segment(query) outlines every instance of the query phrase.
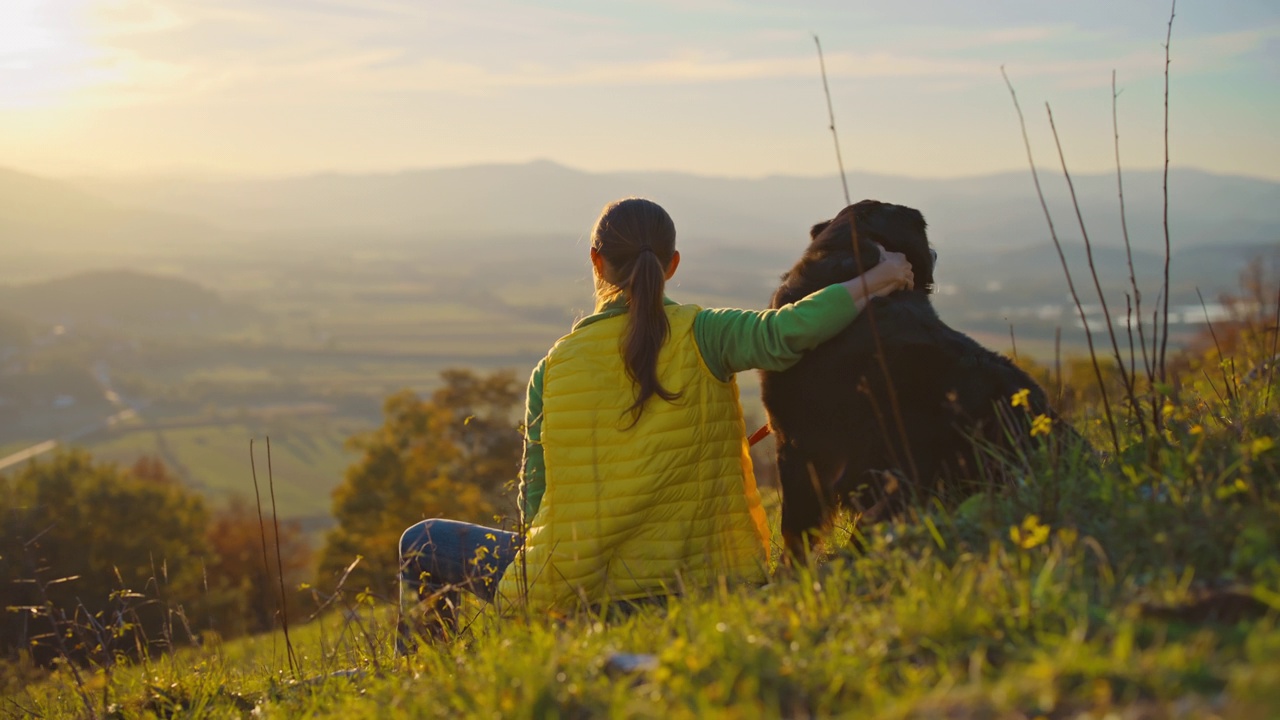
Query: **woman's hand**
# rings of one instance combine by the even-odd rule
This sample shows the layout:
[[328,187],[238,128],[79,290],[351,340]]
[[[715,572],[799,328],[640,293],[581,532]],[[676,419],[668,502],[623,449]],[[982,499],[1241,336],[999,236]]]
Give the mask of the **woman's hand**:
[[890,252],[878,244],[881,254],[880,262],[864,274],[871,296],[876,297],[884,296],[901,289],[911,289],[914,285],[914,278],[911,264],[902,253]]
[[843,283],[859,308],[863,307],[869,298],[884,296],[901,289],[911,289],[914,285],[914,278],[911,264],[903,254],[885,250],[882,246],[876,245],[880,248],[881,256],[879,263],[861,275]]

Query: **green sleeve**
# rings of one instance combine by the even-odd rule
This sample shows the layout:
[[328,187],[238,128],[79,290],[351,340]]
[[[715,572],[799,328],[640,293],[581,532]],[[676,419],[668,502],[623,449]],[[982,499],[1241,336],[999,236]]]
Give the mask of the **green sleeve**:
[[786,370],[799,361],[803,354],[836,335],[858,315],[858,309],[845,287],[833,285],[780,308],[761,311],[733,309],[704,309],[695,317],[694,330],[699,349],[708,367],[715,376],[726,381],[736,373],[749,369]]
[[534,369],[530,378],[527,391],[525,422],[524,455],[523,467],[519,487],[520,506],[522,513],[522,526],[527,528],[536,514],[545,491],[545,466],[543,448],[541,442],[541,430],[543,399],[543,379],[546,361],[544,357]]

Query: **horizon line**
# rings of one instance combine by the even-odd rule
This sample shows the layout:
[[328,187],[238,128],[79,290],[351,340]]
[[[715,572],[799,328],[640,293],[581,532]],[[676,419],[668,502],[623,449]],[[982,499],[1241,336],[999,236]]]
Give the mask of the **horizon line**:
[[[773,179],[828,180],[839,177],[839,171],[821,174],[775,172],[745,175],[731,175],[676,169],[630,169],[588,170],[549,158],[535,158],[527,160],[492,161],[436,166],[425,165],[381,168],[351,169],[323,169],[277,173],[232,172],[209,168],[175,169],[171,170],[46,173],[8,165],[0,165],[1,170],[43,179],[61,181],[108,180],[141,181],[180,180],[218,182],[264,182],[337,177],[382,177],[491,168],[513,168],[543,165],[586,175],[670,175],[719,180],[760,181]],[[929,182],[943,182],[986,178],[1027,173],[1027,167],[985,172],[950,175],[917,175],[858,170],[847,171],[845,176],[858,176]],[[1193,165],[1170,165],[1169,172],[1192,172],[1219,177],[1239,178],[1270,183],[1280,183],[1280,176],[1274,177],[1216,171]],[[1163,166],[1123,168],[1124,174],[1161,173]],[[1073,172],[1072,177],[1114,176],[1115,170]],[[1037,165],[1036,172],[1058,175],[1061,171],[1052,167]]]

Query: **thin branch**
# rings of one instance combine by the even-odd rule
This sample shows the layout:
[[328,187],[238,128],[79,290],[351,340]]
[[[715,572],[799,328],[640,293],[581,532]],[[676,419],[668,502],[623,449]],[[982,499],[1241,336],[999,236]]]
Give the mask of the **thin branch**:
[[[1132,382],[1126,370],[1119,348],[1105,295],[1100,284],[1092,251],[1092,247],[1071,177],[1067,166],[1051,108],[1046,102],[1047,114],[1063,172],[1067,183],[1073,206],[1081,232],[1086,254],[1087,263],[1103,313],[1105,324],[1119,372],[1132,407],[1137,405]],[[1101,387],[1101,378],[1100,387],[1108,420],[1113,436],[1118,435],[1112,418],[1105,388]],[[1118,452],[1118,438],[1116,444]],[[1090,340],[1091,354],[1092,345]]]
[[1164,130],[1163,211],[1164,249],[1164,294],[1163,303],[1164,331],[1160,338],[1161,344],[1158,363],[1160,382],[1166,383],[1166,354],[1169,331],[1168,325],[1170,286],[1170,245],[1169,222],[1168,178],[1169,170],[1169,82],[1170,50],[1172,26],[1176,11],[1176,0],[1172,0],[1165,46],[1164,97]]
[[[874,304],[865,273],[860,271],[861,287],[867,300],[863,312],[867,318],[874,343],[876,359],[885,383],[885,387],[894,417],[895,423],[911,475],[912,480],[918,488],[922,480],[917,468],[911,448],[908,434],[905,427],[895,385],[889,370],[874,309]],[[855,262],[858,268],[866,268],[862,261],[861,252],[861,243],[857,242],[857,222],[856,218],[851,221],[852,244],[854,249]],[[886,433],[885,440],[890,441]]]
[[825,69],[825,63],[819,38],[817,34],[813,35],[819,58],[824,90],[829,116],[829,128],[832,134],[838,166],[840,173],[846,206],[852,204],[842,159],[834,117],[832,102]]
[[1276,301],[1275,321],[1271,330],[1273,335],[1273,339],[1270,357],[1267,360],[1267,390],[1265,396],[1263,407],[1264,412],[1269,409],[1274,379],[1275,366],[1277,365],[1277,349],[1280,342],[1280,293],[1278,291]]
[[[886,388],[894,413],[896,424],[912,476],[912,480],[918,484],[921,480],[914,461],[893,382],[889,372],[886,359],[884,354],[872,304],[869,299],[864,309],[875,344],[877,360],[884,378]],[[846,206],[852,204],[849,192],[839,145],[821,45],[817,35],[813,34],[819,58],[829,115],[829,127],[832,133],[845,197]],[[866,268],[862,261],[859,245],[856,241],[857,233],[856,219],[852,221],[852,227],[855,262],[859,268]],[[862,287],[865,295],[870,299],[865,273],[862,274]]]
[[1197,286],[1196,292],[1201,304],[1205,319],[1207,325],[1217,353],[1219,362],[1219,369],[1223,376],[1224,384],[1228,399],[1233,402],[1237,399],[1231,382],[1227,375],[1224,365],[1226,359],[1223,354],[1221,345],[1216,335],[1216,332],[1207,310],[1207,306],[1201,293]]
[[[1136,317],[1138,342],[1141,347],[1143,361],[1149,389],[1154,388],[1154,376],[1147,350],[1141,310],[1141,293],[1137,283],[1129,233],[1127,227],[1127,215],[1123,189],[1122,168],[1119,140],[1117,103],[1119,93],[1116,88],[1116,71],[1112,70],[1112,105],[1114,148],[1121,225],[1132,296],[1133,307],[1129,307],[1130,300],[1126,294],[1126,319],[1130,361],[1126,388],[1129,395],[1130,409],[1136,416],[1143,443],[1147,438],[1147,427],[1143,416],[1141,403],[1136,399],[1136,365],[1133,321]],[[1153,421],[1153,431],[1157,430]]]
[[[1154,381],[1153,369],[1147,351],[1142,313],[1141,294],[1137,283],[1127,223],[1127,216],[1124,196],[1119,141],[1117,103],[1119,94],[1116,89],[1116,71],[1112,71],[1112,105],[1114,146],[1116,165],[1116,171],[1121,223],[1134,306],[1133,311],[1137,319],[1138,340],[1141,347],[1144,367],[1149,383]],[[1131,352],[1133,344],[1130,340]]]
[[[1126,307],[1126,329],[1129,352],[1129,370],[1130,376],[1136,379],[1136,360],[1133,328],[1135,319],[1134,314],[1134,308],[1132,298],[1129,293],[1125,293]],[[1141,411],[1140,407],[1135,406],[1133,409],[1137,413],[1140,423],[1142,420]],[[1145,440],[1145,428],[1142,433]]]
[[269,436],[266,437],[269,489],[272,506],[275,546],[277,558],[277,576],[280,592],[281,616],[288,660],[295,677],[300,677],[300,668],[291,641],[288,620],[287,598],[285,589],[280,546],[280,532],[274,487],[271,454],[271,446]]
[[1026,152],[1037,194],[1049,227],[1051,237],[1063,268],[1071,295],[1084,328],[1090,352],[1090,356],[1103,400],[1104,407],[1116,454],[1120,451],[1118,436],[1112,417],[1103,379],[1096,355],[1086,315],[1074,285],[1044,194],[1039,181],[1026,128],[1024,117],[1013,86],[1002,65],[1001,72],[1016,109],[1024,142]]
[[1055,327],[1054,348],[1055,364],[1056,386],[1056,403],[1061,404],[1064,388],[1064,381],[1062,373],[1061,354],[1061,325]]
[[[258,479],[256,473],[256,465],[253,446],[255,441],[251,437],[249,444],[251,467],[260,532],[262,555],[264,563],[264,573],[265,583],[263,590],[266,609],[270,609],[271,602],[270,593],[270,567],[267,549],[264,520]],[[273,665],[275,661],[274,636],[273,636]]]

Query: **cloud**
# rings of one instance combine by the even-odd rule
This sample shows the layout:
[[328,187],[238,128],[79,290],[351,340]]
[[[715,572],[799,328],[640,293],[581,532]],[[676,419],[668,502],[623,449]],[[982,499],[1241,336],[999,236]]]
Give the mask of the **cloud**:
[[[654,28],[662,23],[625,22],[619,15],[579,13],[498,0],[480,0],[464,5],[424,0],[102,0],[90,6],[91,32],[82,34],[79,54],[68,54],[59,70],[44,79],[83,105],[124,105],[186,101],[318,101],[392,93],[494,94],[510,89],[685,85],[815,78],[817,63],[805,33],[783,27],[748,26],[733,31],[716,28],[717,46],[689,49],[712,35],[693,40]],[[1113,68],[1129,81],[1163,71],[1163,50],[1156,46],[1135,48],[1132,41],[1100,43],[1097,36],[1062,24],[1031,24],[974,31],[933,26],[889,29],[874,45],[849,49],[826,47],[826,69],[832,80],[891,79],[927,81],[959,91],[975,83],[993,83],[1003,63],[1016,78],[1045,78],[1069,87],[1107,84]],[[1177,41],[1180,70],[1212,68],[1280,37],[1280,24]],[[21,73],[32,53],[0,55],[0,78]],[[1088,42],[1094,54],[1082,54],[1078,44]],[[702,9],[726,11],[717,0]]]

